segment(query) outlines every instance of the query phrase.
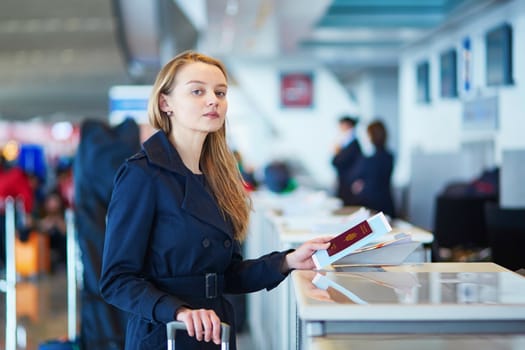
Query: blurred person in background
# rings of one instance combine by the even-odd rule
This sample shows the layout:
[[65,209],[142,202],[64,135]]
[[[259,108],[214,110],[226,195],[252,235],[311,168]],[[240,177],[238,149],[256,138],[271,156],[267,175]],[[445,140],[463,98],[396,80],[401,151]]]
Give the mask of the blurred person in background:
[[355,135],[355,128],[357,123],[357,119],[348,115],[340,117],[338,124],[340,133],[338,142],[336,144],[333,157],[331,162],[336,171],[337,179],[336,192],[336,196],[342,200],[344,206],[357,205],[355,198],[351,190],[351,184],[349,181],[349,177],[353,170],[355,165],[362,156],[362,151],[359,143]]
[[55,169],[55,176],[56,174],[55,183],[56,189],[63,199],[66,208],[72,208],[74,200],[74,187],[73,172],[72,170],[74,159],[70,157],[61,157],[58,162]]
[[[106,224],[106,216],[113,186],[113,179],[118,168],[124,160],[137,152],[140,148],[140,132],[137,123],[132,119],[127,119],[113,127],[103,120],[93,119],[88,119],[82,122],[80,129],[80,140],[73,164],[75,223],[79,247],[81,252],[83,271],[83,287],[81,291],[81,305],[80,340],[82,349],[112,350],[123,349],[127,317],[126,313],[106,303],[100,295],[98,282],[100,277]],[[131,210],[128,214],[131,218],[134,214]]]
[[46,169],[43,154],[43,150],[40,146],[32,145],[22,145],[18,156],[14,165],[9,165],[2,156],[2,164],[0,168],[0,267],[5,266],[5,201],[9,196],[16,200],[16,223],[17,237],[24,242],[29,238],[29,234],[34,227],[34,211],[38,206],[39,192],[45,180]]
[[297,189],[298,185],[296,180],[292,173],[290,166],[287,162],[279,160],[275,160],[268,163],[264,168],[264,183],[268,190],[272,192],[281,194],[290,193]]
[[62,196],[57,190],[53,190],[47,193],[42,204],[41,214],[37,220],[37,225],[38,231],[48,235],[50,240],[51,258],[51,267],[52,271],[56,271],[59,267],[65,267],[66,261],[66,229],[65,212],[66,206]]
[[368,157],[362,157],[356,166],[350,177],[351,187],[351,192],[355,197],[358,204],[373,210],[380,211],[391,217],[395,217],[395,210],[392,196],[391,185],[391,179],[393,168],[394,158],[392,153],[386,148],[387,132],[383,122],[379,120],[375,120],[370,123],[367,128],[367,134],[374,148],[373,154]]

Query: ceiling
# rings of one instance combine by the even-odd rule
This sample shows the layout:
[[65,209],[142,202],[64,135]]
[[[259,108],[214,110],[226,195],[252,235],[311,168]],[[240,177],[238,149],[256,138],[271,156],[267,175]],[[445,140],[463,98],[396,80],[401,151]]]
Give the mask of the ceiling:
[[1,119],[14,120],[38,117],[46,119],[56,120],[88,114],[92,116],[107,114],[107,90],[111,85],[130,83],[114,34],[115,23],[112,14],[111,1],[105,0],[2,0],[0,4],[0,113]]
[[77,120],[87,117],[106,118],[108,105],[108,90],[111,86],[139,83],[150,83],[161,64],[182,49],[193,48],[221,57],[311,57],[322,62],[342,79],[355,70],[368,67],[395,66],[400,48],[421,38],[442,25],[479,8],[500,2],[495,0],[222,0],[1,0],[0,8],[0,120],[19,120],[38,119],[46,121]]

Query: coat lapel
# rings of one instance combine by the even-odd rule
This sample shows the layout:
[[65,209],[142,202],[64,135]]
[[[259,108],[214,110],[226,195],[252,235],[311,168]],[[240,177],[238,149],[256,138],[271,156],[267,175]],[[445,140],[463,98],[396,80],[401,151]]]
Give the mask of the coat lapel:
[[198,181],[194,176],[186,176],[185,196],[182,203],[182,208],[200,220],[208,223],[227,233],[229,236],[233,236],[232,228],[228,221],[223,216],[212,195],[206,189],[203,184]]
[[229,235],[233,237],[233,229],[229,221],[224,218],[215,200],[212,195],[206,188],[204,184],[199,181],[195,175],[191,174],[182,161],[176,150],[170,142],[164,132],[159,131],[144,142],[143,148],[148,158],[151,163],[168,170],[184,176],[185,180],[185,191],[182,203],[182,209],[202,221],[212,225]]

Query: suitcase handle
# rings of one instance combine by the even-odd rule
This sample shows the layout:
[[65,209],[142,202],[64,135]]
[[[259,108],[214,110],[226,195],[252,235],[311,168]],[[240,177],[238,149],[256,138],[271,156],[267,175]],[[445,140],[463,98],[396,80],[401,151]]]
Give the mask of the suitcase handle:
[[[185,323],[180,321],[171,321],[166,324],[167,330],[168,350],[175,350],[175,338],[177,330],[187,330]],[[221,349],[224,350],[229,350],[230,326],[222,321],[221,323],[221,344],[222,342]]]

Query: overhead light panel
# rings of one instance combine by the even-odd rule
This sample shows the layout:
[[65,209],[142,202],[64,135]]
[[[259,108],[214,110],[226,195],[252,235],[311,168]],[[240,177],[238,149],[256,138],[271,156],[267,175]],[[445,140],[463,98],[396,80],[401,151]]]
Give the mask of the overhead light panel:
[[231,16],[235,16],[238,14],[239,10],[239,5],[238,0],[228,0],[225,11],[226,15]]

